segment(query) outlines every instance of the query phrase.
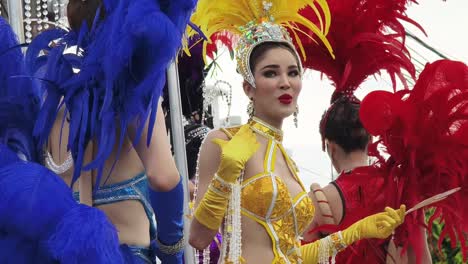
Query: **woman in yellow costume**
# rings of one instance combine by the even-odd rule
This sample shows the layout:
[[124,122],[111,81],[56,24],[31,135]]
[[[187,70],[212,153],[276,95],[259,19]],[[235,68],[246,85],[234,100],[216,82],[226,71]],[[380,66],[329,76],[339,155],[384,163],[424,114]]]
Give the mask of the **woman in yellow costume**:
[[[301,236],[312,220],[315,208],[298,176],[297,168],[282,146],[283,134],[281,130],[284,119],[292,115],[297,119],[297,100],[302,87],[302,63],[288,30],[295,36],[303,33],[295,30],[298,23],[313,31],[317,39],[325,43],[331,53],[326,36],[330,23],[330,15],[327,3],[322,0],[314,1],[256,1],[252,0],[226,1],[200,0],[192,21],[212,40],[229,38],[236,46],[236,57],[239,72],[244,78],[243,89],[252,102],[249,107],[250,121],[242,126],[217,130],[210,133],[201,148],[199,157],[198,184],[193,221],[191,227],[190,244],[201,251],[209,245],[219,228],[223,227],[223,241],[220,263],[327,263],[337,253],[355,241],[366,238],[386,238],[404,221],[405,206],[397,210],[386,208],[384,212],[366,217],[344,230],[305,246],[300,245]],[[316,10],[318,22],[315,24],[299,15],[297,11],[310,4]]]

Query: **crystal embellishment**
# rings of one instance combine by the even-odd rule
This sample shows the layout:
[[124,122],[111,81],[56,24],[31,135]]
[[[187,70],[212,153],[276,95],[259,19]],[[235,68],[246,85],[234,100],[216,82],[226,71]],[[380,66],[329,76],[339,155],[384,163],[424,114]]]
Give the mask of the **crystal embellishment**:
[[237,46],[236,53],[237,66],[238,70],[247,82],[253,87],[255,87],[255,80],[252,72],[250,68],[250,57],[252,52],[255,47],[263,43],[270,42],[283,43],[289,46],[294,50],[296,58],[299,63],[300,70],[302,70],[301,60],[292,42],[292,40],[287,30],[283,27],[281,25],[266,21],[257,24],[253,21],[252,21],[239,28],[242,33],[242,35]]

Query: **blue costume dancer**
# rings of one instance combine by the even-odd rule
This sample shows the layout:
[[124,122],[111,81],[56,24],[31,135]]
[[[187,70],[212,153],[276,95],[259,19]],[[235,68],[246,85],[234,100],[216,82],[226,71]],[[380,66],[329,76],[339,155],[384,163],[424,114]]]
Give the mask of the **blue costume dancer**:
[[[39,109],[40,93],[32,79],[25,78],[25,68],[20,47],[10,26],[0,16],[0,57],[2,61],[0,65],[0,228],[0,263],[47,263],[135,263],[129,249],[119,246],[116,230],[100,210],[76,203],[73,199],[70,188],[55,174],[39,164],[42,156],[32,135],[32,131]],[[78,224],[91,221],[92,225]]]
[[[70,116],[68,121],[70,131],[67,145],[73,158],[74,167],[72,185],[86,171],[93,171],[94,189],[92,200],[93,207],[125,200],[139,200],[143,206],[150,224],[154,222],[152,214],[154,209],[159,232],[150,232],[153,247],[130,246],[124,245],[120,247],[136,256],[135,260],[145,263],[155,263],[154,253],[165,263],[181,263],[184,245],[183,236],[183,192],[180,178],[174,188],[158,191],[148,188],[146,176],[141,174],[126,181],[108,184],[101,180],[102,175],[108,176],[112,170],[106,171],[105,164],[109,159],[114,147],[118,146],[117,155],[111,157],[117,159],[120,155],[123,143],[127,136],[127,126],[137,123],[136,136],[130,138],[135,146],[141,141],[150,146],[152,132],[155,122],[159,96],[165,80],[165,69],[180,47],[182,36],[196,1],[134,1],[103,1],[94,11],[93,19],[81,19],[82,27],[68,32],[58,29],[45,32],[38,36],[29,47],[26,59],[30,74],[41,81],[46,96],[33,130],[39,141],[36,145],[42,148],[48,139],[56,118],[57,110],[64,104]],[[85,151],[90,143],[98,146],[90,162],[85,159]],[[76,45],[78,51],[74,54],[64,54],[65,49]],[[88,8],[93,9],[92,4],[99,1],[81,1]],[[79,1],[70,1],[69,11]],[[80,221],[73,224],[80,227]]]

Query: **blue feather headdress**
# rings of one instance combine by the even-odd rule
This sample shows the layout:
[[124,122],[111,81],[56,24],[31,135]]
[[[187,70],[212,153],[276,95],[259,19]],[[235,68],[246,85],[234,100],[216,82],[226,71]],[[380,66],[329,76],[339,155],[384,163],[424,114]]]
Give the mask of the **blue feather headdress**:
[[[101,210],[79,204],[74,200],[71,189],[55,174],[39,164],[40,149],[32,136],[42,94],[37,88],[36,81],[40,79],[49,84],[45,79],[60,80],[57,76],[62,76],[63,80],[72,75],[67,71],[77,65],[76,56],[53,56],[56,51],[50,48],[40,50],[52,55],[55,59],[59,58],[63,72],[52,73],[44,70],[50,62],[42,57],[29,66],[39,75],[34,78],[28,77],[20,46],[10,26],[0,16],[0,57],[2,62],[0,68],[0,263],[130,263],[135,263],[129,258],[130,251],[119,246],[117,230]],[[65,36],[63,31],[55,30],[40,36],[44,39],[59,36]],[[32,46],[30,52],[35,51]]]
[[[138,124],[137,137],[132,140],[136,143],[139,139],[146,121],[149,121],[148,134],[152,133],[159,98],[166,79],[166,68],[181,47],[183,35],[196,1],[188,0],[157,1],[153,0],[103,0],[102,7],[106,16],[102,19],[98,15],[88,32],[85,23],[80,32],[65,32],[58,30],[43,33],[31,44],[30,53],[27,57],[34,73],[42,79],[47,95],[35,128],[35,133],[40,139],[41,145],[46,142],[59,108],[63,102],[70,115],[70,130],[68,146],[76,163],[72,183],[77,180],[82,170],[98,169],[98,175],[96,181],[100,182],[104,162],[108,159],[116,143],[119,142],[119,152],[125,138],[127,126],[135,122]],[[83,164],[84,149],[92,139],[98,146],[98,152],[91,163]],[[66,49],[75,45],[77,51],[73,54],[64,54]],[[58,39],[52,48],[50,42]],[[149,136],[147,144],[151,143]],[[96,13],[100,14],[99,8]]]
[[24,159],[38,162],[41,156],[40,150],[32,135],[33,130],[33,126],[39,110],[40,94],[38,87],[32,79],[26,77],[24,58],[23,54],[21,50],[21,46],[18,42],[17,37],[8,23],[0,16],[0,117],[0,144],[4,144]]

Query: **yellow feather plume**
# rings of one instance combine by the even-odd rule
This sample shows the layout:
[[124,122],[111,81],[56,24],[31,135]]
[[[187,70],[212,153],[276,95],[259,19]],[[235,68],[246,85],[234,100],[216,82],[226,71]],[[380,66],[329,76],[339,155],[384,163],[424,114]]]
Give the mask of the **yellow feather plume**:
[[[204,55],[206,55],[206,46],[209,42],[212,35],[223,32],[227,32],[235,36],[240,36],[242,33],[239,28],[250,22],[259,23],[265,21],[269,21],[278,24],[291,31],[304,60],[306,59],[306,55],[303,50],[298,34],[306,34],[298,29],[297,25],[300,24],[304,26],[314,33],[319,40],[324,43],[331,55],[334,56],[331,46],[326,37],[328,33],[331,21],[330,11],[326,0],[271,0],[267,1],[257,0],[199,0],[196,10],[191,19],[194,24],[198,26],[208,39],[208,43],[204,42]],[[299,10],[309,6],[313,9],[319,22],[318,25],[299,14]],[[189,29],[188,35],[191,36],[197,33],[193,30]],[[315,39],[311,35],[311,39]]]

